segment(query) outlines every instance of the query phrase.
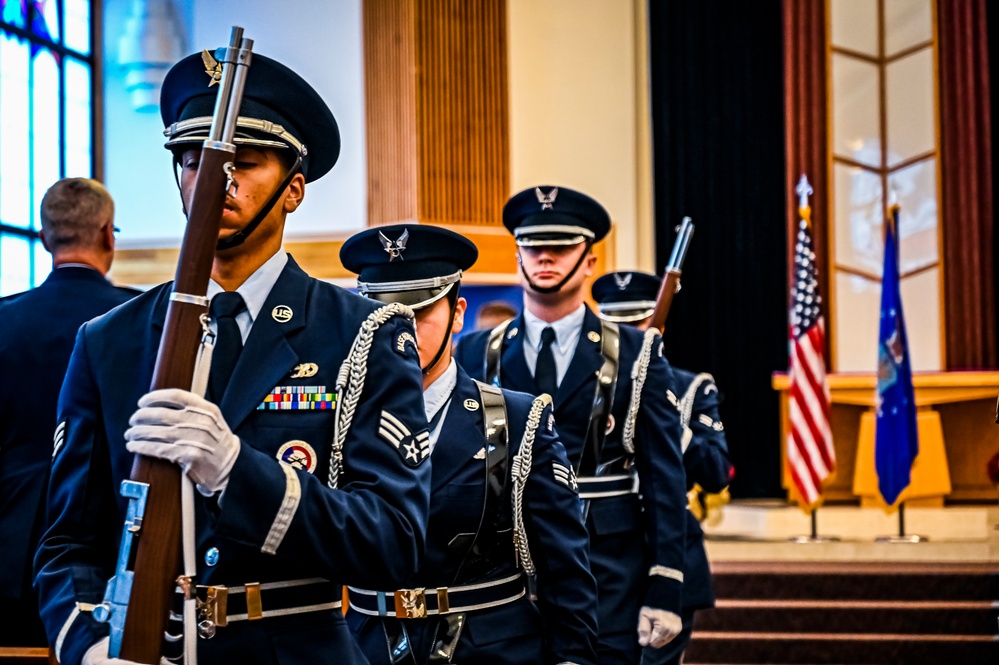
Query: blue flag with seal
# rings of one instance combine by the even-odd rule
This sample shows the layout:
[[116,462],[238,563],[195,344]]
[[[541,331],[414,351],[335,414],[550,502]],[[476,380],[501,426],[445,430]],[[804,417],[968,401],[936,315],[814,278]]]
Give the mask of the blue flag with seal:
[[909,485],[912,465],[918,453],[917,421],[911,370],[901,298],[898,258],[898,205],[891,207],[891,216],[886,225],[880,317],[876,406],[875,468],[877,472],[880,492],[886,504],[893,505],[903,490]]

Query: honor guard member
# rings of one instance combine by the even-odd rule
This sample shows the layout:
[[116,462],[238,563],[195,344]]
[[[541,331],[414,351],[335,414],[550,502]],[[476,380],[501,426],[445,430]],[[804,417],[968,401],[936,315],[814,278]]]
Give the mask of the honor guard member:
[[[687,489],[691,490],[696,482],[707,493],[721,493],[729,485],[733,470],[729,457],[723,426],[718,413],[719,393],[712,376],[706,373],[696,374],[674,367],[675,389],[667,391],[667,399],[679,410],[684,428],[682,442]],[[687,540],[681,617],[683,629],[679,636],[661,649],[644,648],[641,665],[677,665],[690,639],[695,610],[713,607],[715,602],[702,529],[697,517],[689,509],[686,513]],[[644,328],[653,314],[660,281],[654,274],[635,271],[607,273],[593,283],[591,292],[602,319]]]
[[[217,335],[206,400],[182,389],[148,392],[170,293],[169,285],[160,285],[80,330],[61,395],[48,507],[49,525],[36,558],[36,577],[47,633],[62,665],[108,662],[108,627],[92,614],[114,569],[125,504],[117,492],[137,453],[177,462],[197,485],[196,528],[200,606],[198,652],[204,663],[365,663],[342,615],[340,587],[347,579],[359,584],[402,583],[417,569],[422,553],[429,502],[430,469],[419,365],[411,320],[373,302],[308,276],[281,247],[285,220],[302,202],[306,184],[326,174],[338,157],[340,142],[335,118],[315,90],[292,69],[255,53],[240,108],[234,165],[237,190],[226,201],[209,289],[211,328]],[[200,53],[178,62],[165,77],[160,107],[185,207],[190,207],[201,148],[216,99]],[[355,407],[351,427],[334,428],[337,375],[347,356],[357,366],[367,366],[367,381],[347,384],[344,401]]]
[[603,665],[639,662],[640,645],[662,646],[681,631],[680,609],[683,572],[686,497],[681,449],[679,413],[665,398],[673,379],[669,364],[663,360],[660,336],[601,320],[584,304],[583,281],[592,273],[595,260],[591,247],[610,230],[610,219],[603,207],[589,196],[563,187],[537,187],[514,195],[503,208],[503,222],[516,239],[526,309],[515,319],[490,331],[474,333],[462,341],[455,359],[472,376],[505,388],[553,395],[560,436],[576,474],[590,541],[590,562],[598,587],[599,662]]
[[0,603],[4,608],[4,619],[0,624],[0,646],[47,646],[47,641],[39,617],[37,597],[32,588],[32,558],[44,524],[45,489],[51,456],[57,400],[78,329],[83,323],[134,297],[139,291],[114,286],[105,276],[112,264],[115,244],[114,203],[106,189],[97,181],[83,178],[65,178],[50,186],[40,206],[42,246],[52,255],[53,270],[38,288],[0,300],[0,428],[0,543]]
[[630,272],[613,272],[605,274],[594,281],[591,288],[591,295],[597,305],[600,318],[615,323],[625,323],[636,327],[641,330],[646,329],[653,314],[661,281],[653,274],[636,271]]
[[433,462],[431,505],[425,561],[418,572],[406,579],[406,590],[383,586],[349,589],[349,621],[372,665],[423,665],[433,663],[515,664],[563,663],[596,664],[596,587],[588,568],[586,532],[581,522],[575,479],[554,427],[550,396],[536,398],[474,381],[451,359],[452,334],[463,330],[466,303],[459,293],[461,274],[475,262],[478,252],[470,241],[447,229],[409,224],[367,230],[348,239],[340,251],[344,266],[359,274],[358,291],[382,303],[404,303],[416,311],[418,349],[424,374],[424,396]]

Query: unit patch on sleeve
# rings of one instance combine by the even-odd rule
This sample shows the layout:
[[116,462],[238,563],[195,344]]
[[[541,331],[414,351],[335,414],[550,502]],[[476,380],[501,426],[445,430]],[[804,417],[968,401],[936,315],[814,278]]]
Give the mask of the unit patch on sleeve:
[[392,445],[399,453],[408,466],[414,467],[418,466],[430,455],[429,432],[425,430],[414,435],[403,422],[387,411],[382,410],[379,426],[379,435]]
[[258,405],[257,410],[333,410],[336,403],[336,394],[327,392],[327,386],[277,386],[264,399],[262,403]]
[[311,474],[315,471],[318,461],[316,452],[312,446],[306,442],[301,440],[293,440],[285,443],[279,448],[276,455],[277,459],[297,469],[304,470]]

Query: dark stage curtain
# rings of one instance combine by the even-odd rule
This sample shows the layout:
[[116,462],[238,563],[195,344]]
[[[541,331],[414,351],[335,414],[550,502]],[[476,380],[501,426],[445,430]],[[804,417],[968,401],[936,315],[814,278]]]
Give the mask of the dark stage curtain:
[[737,473],[731,491],[735,497],[783,497],[780,482],[779,402],[771,386],[771,372],[787,370],[787,271],[785,151],[781,0],[730,2],[719,0],[651,0],[649,4],[657,266],[661,274],[674,240],[674,228],[684,214],[691,216],[697,228],[684,269],[682,290],[675,299],[665,335],[669,357],[677,367],[713,373],[725,398],[721,411]]
[[991,104],[990,100],[989,25],[996,21],[993,15],[986,21],[986,0],[938,0],[940,124],[942,191],[941,211],[944,222],[944,269],[946,325],[946,367],[950,370],[995,368],[997,364],[995,290]]

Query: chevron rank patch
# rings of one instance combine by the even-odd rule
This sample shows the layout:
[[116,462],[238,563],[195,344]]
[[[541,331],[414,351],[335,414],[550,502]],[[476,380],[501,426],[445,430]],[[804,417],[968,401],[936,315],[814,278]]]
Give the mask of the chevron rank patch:
[[258,406],[256,410],[331,410],[335,408],[337,394],[328,392],[326,386],[278,386],[271,391]]
[[53,449],[52,458],[54,459],[57,454],[60,450],[65,442],[66,426],[66,421],[60,422],[55,430],[53,440]]
[[553,472],[555,480],[569,488],[574,492],[578,492],[578,487],[574,471],[570,468],[553,461]]
[[426,429],[414,435],[402,421],[387,411],[382,410],[379,425],[379,435],[396,449],[406,464],[414,468],[419,466],[430,455],[429,433]]
[[714,421],[708,416],[704,414],[700,414],[698,418],[701,423],[707,427],[714,429],[716,431],[723,431],[724,429],[722,422],[718,421]]

